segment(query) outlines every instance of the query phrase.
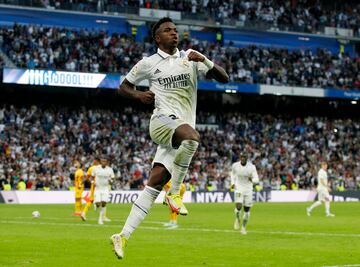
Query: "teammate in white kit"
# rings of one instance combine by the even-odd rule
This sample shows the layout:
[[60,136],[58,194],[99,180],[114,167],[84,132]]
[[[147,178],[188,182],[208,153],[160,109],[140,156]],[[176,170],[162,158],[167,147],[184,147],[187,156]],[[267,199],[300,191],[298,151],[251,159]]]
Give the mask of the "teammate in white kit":
[[[165,200],[170,209],[182,215],[187,215],[188,211],[182,202],[179,191],[192,158],[196,151],[200,140],[199,134],[195,129],[197,93],[197,82],[199,74],[203,74],[220,82],[227,83],[229,78],[224,69],[211,61],[203,55],[193,50],[178,51],[179,36],[176,27],[170,18],[162,18],[152,27],[152,36],[158,48],[157,53],[149,57],[145,57],[132,68],[120,86],[119,93],[124,96],[138,100],[145,104],[156,104],[151,118],[149,129],[151,138],[158,146],[148,184],[133,205],[132,209],[120,234],[114,234],[111,238],[116,255],[121,259],[124,255],[124,248],[130,236],[143,220],[165,184],[171,179],[171,186]],[[144,92],[135,90],[135,86],[143,80],[149,80],[150,90]]]
[[311,213],[314,208],[322,204],[323,203],[325,203],[325,208],[326,216],[329,217],[334,217],[335,215],[331,213],[330,212],[330,197],[328,183],[328,179],[327,170],[328,166],[326,162],[322,162],[320,170],[318,172],[318,177],[317,175],[318,183],[317,189],[318,195],[318,200],[315,202],[309,207],[306,210],[308,216],[311,216]]
[[111,220],[105,216],[106,212],[106,205],[109,199],[110,181],[115,177],[114,172],[112,168],[108,166],[108,160],[103,156],[100,160],[100,164],[95,167],[92,172],[92,176],[95,177],[96,184],[95,185],[94,197],[94,201],[98,209],[101,206],[98,222],[101,225]]
[[250,216],[250,210],[252,206],[253,202],[253,185],[259,183],[259,180],[256,168],[251,162],[248,162],[248,157],[246,153],[242,153],[240,156],[240,161],[233,164],[231,172],[231,187],[234,188],[235,206],[235,218],[234,229],[236,230],[240,229],[240,216],[241,210],[244,205],[244,212],[241,230],[240,230],[241,234],[246,234],[246,226],[249,220]]

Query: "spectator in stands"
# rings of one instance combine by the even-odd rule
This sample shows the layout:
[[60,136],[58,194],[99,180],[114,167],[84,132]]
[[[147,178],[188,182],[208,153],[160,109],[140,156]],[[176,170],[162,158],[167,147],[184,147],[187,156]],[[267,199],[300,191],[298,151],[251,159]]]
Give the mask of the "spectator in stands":
[[[288,188],[308,189],[314,187],[318,161],[327,160],[329,163],[329,179],[334,189],[341,183],[345,189],[358,188],[360,183],[360,143],[358,134],[360,126],[359,120],[345,119],[328,119],[321,117],[289,118],[249,114],[245,115],[237,112],[218,113],[198,112],[198,124],[205,126],[198,129],[202,136],[202,142],[185,181],[190,190],[206,190],[210,189],[225,190],[229,189],[229,173],[232,162],[237,161],[238,151],[247,150],[251,156],[250,160],[257,166],[262,187],[279,190],[283,184]],[[86,168],[90,165],[97,151],[105,151],[112,159],[112,167],[120,178],[113,185],[113,189],[139,189],[147,183],[147,175],[155,148],[147,136],[147,124],[149,113],[126,108],[122,112],[106,110],[81,108],[74,110],[63,107],[42,108],[35,106],[30,107],[0,106],[0,147],[0,170],[1,184],[5,181],[14,189],[21,180],[26,181],[26,188],[40,190],[48,189],[53,190],[67,190],[73,184],[70,180],[71,164],[76,158]]]
[[[27,68],[52,68],[61,70],[91,72],[115,72],[123,74],[141,58],[151,52],[153,48],[149,43],[136,43],[132,38],[117,34],[109,35],[104,32],[91,32],[84,30],[79,32],[66,29],[48,28],[37,26],[21,26],[16,24],[11,28],[0,28],[0,32],[4,40],[2,47],[9,57],[18,67]],[[275,48],[252,46],[237,48],[231,46],[223,47],[218,44],[193,39],[192,41],[185,40],[179,45],[184,49],[193,48],[205,54],[215,62],[226,69],[232,81],[247,83],[309,87],[332,87],[344,89],[360,89],[360,57],[352,58],[346,54],[335,55],[324,49],[320,49],[315,53],[310,50],[298,50],[292,51],[282,48]]]

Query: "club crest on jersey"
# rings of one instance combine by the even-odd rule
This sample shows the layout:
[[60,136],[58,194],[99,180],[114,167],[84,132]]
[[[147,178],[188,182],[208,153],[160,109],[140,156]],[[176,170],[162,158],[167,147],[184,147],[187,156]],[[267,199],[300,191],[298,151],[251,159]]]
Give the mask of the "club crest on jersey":
[[138,72],[138,65],[135,65],[131,72],[132,72],[132,73],[135,77]]
[[182,61],[182,65],[186,66],[184,67],[189,67],[189,61],[187,59],[183,59]]

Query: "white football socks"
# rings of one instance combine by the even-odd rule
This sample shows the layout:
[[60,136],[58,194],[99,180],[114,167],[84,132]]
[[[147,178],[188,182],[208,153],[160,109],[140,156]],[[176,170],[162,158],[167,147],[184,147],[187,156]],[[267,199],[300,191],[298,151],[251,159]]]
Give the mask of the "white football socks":
[[99,222],[102,222],[104,217],[105,211],[105,207],[101,207],[100,209],[99,218]]
[[106,206],[104,207],[102,207],[100,213],[102,212],[102,218],[104,219],[106,216]]
[[325,207],[326,215],[329,215],[330,213],[330,202],[328,201],[325,202]]
[[170,194],[179,194],[180,191],[180,187],[186,175],[191,161],[196,151],[199,144],[197,141],[191,140],[182,140],[181,144],[176,153],[173,165],[172,175],[171,182],[171,186],[169,190]]
[[250,211],[246,212],[244,212],[243,220],[242,224],[245,229],[246,227],[246,226],[250,218]]
[[144,219],[148,213],[153,204],[160,192],[152,187],[146,186],[144,190],[141,193],[138,198],[133,204],[132,208],[123,228],[120,234],[126,238],[127,238],[128,240],[131,235]]
[[236,207],[234,211],[236,219],[238,219],[240,222],[240,211],[242,210],[238,210]]
[[320,205],[321,205],[321,201],[317,200],[319,201],[314,202],[310,207],[309,210],[310,212],[316,207]]

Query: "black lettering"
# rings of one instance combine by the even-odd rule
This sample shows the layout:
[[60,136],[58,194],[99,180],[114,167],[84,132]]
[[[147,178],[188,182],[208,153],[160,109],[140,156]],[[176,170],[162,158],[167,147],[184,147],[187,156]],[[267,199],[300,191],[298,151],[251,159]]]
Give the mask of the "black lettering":
[[123,199],[123,203],[129,203],[129,199],[130,195],[129,194],[125,194]]
[[131,202],[133,203],[137,200],[138,196],[137,192],[136,194],[131,195]]

